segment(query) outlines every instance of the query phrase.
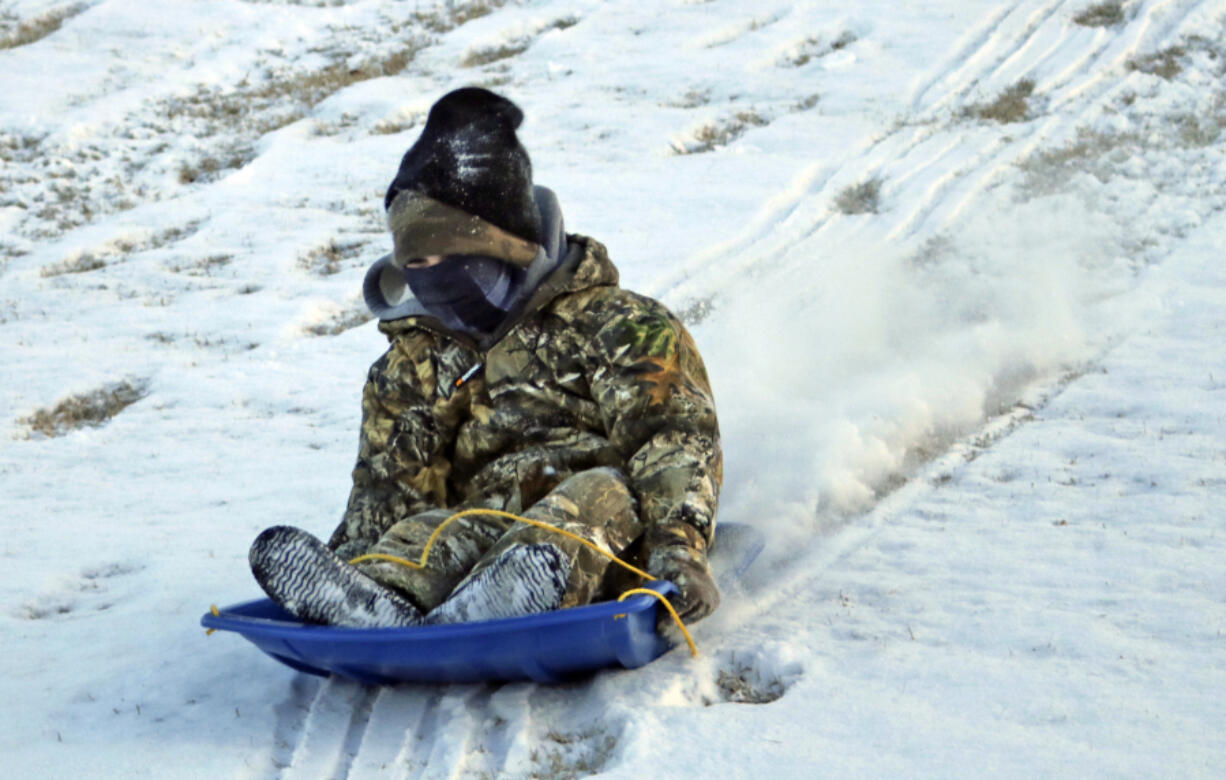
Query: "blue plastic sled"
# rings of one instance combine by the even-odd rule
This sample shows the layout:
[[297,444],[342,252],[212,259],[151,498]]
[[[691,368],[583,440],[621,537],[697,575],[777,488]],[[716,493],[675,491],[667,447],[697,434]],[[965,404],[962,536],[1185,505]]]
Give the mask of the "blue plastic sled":
[[[654,630],[659,601],[651,596],[637,595],[620,602],[606,602],[530,616],[470,623],[402,628],[362,629],[332,627],[301,623],[267,598],[239,604],[203,616],[200,623],[207,628],[237,632],[277,660],[300,671],[318,675],[335,674],[371,685],[408,681],[441,683],[528,679],[551,684],[601,668],[619,665],[628,669],[642,666],[667,651],[671,645]],[[646,585],[666,595],[677,591],[673,584],[660,580]]]
[[[200,621],[205,628],[237,632],[271,657],[299,671],[323,676],[335,674],[367,684],[406,682],[459,683],[492,680],[530,680],[552,684],[606,667],[637,668],[666,653],[672,645],[655,631],[659,601],[653,597],[639,594],[620,602],[605,602],[529,616],[470,623],[399,628],[362,629],[322,626],[300,622],[267,598],[246,602],[205,614]],[[717,527],[717,551],[738,579],[763,549],[762,533],[745,524],[729,523]],[[644,585],[665,595],[677,592],[674,584],[660,580]]]

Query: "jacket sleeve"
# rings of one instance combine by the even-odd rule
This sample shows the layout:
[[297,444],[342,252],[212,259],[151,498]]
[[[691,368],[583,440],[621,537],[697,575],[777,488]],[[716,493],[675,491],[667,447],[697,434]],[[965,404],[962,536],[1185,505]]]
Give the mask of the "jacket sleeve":
[[686,558],[706,570],[706,551],[712,540],[722,473],[722,458],[716,412],[707,374],[693,339],[680,321],[657,301],[618,289],[611,302],[595,307],[599,312],[593,346],[599,351],[590,384],[611,442],[625,458],[630,486],[640,500],[640,511],[647,529],[646,545],[649,567],[659,566],[663,558]]
[[447,398],[437,391],[437,337],[426,331],[411,331],[396,335],[386,353],[371,366],[362,394],[362,417],[358,459],[352,474],[352,487],[344,517],[329,541],[329,546],[344,557],[361,554],[395,523],[412,515],[447,503],[447,482],[452,466],[446,454],[458,423],[455,398]]

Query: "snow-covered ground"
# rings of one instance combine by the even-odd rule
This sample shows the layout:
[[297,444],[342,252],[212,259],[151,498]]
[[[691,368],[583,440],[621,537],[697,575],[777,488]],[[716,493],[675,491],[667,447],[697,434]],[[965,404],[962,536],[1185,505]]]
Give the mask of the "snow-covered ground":
[[[1226,190],[1226,4],[1223,0],[839,2],[766,0],[190,2],[0,0],[0,528],[0,744],[6,777],[49,777],[884,776],[1220,776],[1226,753]],[[715,382],[728,465],[721,519],[757,524],[769,543],[742,580],[724,575],[725,605],[694,630],[702,656],[676,651],[645,668],[554,687],[526,684],[373,688],[293,674],[230,634],[206,637],[196,622],[206,607],[258,596],[244,563],[248,542],[265,525],[290,522],[325,536],[341,516],[356,448],[359,387],[384,342],[360,306],[361,273],[389,245],[381,221],[382,192],[436,97],[463,84],[489,85],[520,102],[537,181],[558,191],[570,229],[605,241],[628,286],[660,297],[689,321]],[[75,425],[88,398],[106,408],[104,425]]]

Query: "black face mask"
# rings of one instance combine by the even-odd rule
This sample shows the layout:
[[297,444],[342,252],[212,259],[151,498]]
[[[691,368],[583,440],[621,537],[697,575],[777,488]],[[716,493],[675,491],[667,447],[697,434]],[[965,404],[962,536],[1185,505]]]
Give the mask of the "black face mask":
[[406,269],[404,275],[414,295],[426,309],[452,327],[484,334],[492,333],[503,322],[516,298],[525,278],[524,270],[496,258],[477,255],[454,255],[432,266]]

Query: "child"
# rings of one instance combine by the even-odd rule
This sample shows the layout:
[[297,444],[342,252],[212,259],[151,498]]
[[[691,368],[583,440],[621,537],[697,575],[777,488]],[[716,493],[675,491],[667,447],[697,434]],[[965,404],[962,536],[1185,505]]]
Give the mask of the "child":
[[405,155],[384,200],[395,251],[374,264],[366,276],[364,295],[391,347],[371,368],[364,390],[360,448],[346,513],[326,546],[302,530],[281,526],[260,534],[249,554],[253,572],[268,595],[302,620],[348,626],[398,626],[507,617],[579,605],[607,596],[615,581],[608,559],[569,537],[500,516],[475,513],[452,522],[440,533],[423,570],[384,558],[346,562],[371,553],[417,562],[434,529],[457,511],[479,508],[518,514],[565,529],[679,587],[671,601],[687,623],[703,618],[718,606],[719,594],[707,562],[722,475],[722,459],[712,394],[700,356],[685,326],[658,302],[618,287],[618,273],[600,242],[564,232],[559,204],[551,190],[533,186],[529,157],[515,134],[523,115],[512,102],[482,88],[464,88],[445,95],[432,108],[421,136]]

